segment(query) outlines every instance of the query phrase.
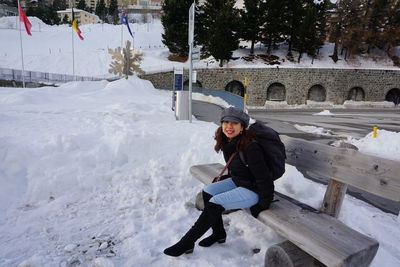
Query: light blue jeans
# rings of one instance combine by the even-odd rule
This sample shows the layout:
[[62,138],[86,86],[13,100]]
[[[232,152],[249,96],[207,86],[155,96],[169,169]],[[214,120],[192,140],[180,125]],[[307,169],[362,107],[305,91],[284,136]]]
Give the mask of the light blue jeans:
[[230,177],[221,181],[216,182],[208,185],[203,188],[203,191],[213,196],[210,200],[210,202],[223,206],[226,210],[237,209],[248,208],[258,203],[259,199],[258,194],[250,190],[243,187],[237,187],[234,183]]

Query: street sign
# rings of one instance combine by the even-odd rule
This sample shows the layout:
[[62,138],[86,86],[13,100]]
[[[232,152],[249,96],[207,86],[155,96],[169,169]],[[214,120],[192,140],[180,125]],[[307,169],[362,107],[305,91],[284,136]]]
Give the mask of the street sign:
[[197,81],[197,71],[192,71],[192,76],[193,74],[192,79],[192,83],[196,83]]
[[195,4],[193,3],[190,8],[189,11],[189,31],[188,35],[189,39],[188,40],[188,44],[192,44],[194,40],[194,28],[195,10]]
[[181,70],[174,70],[174,90],[177,91],[183,90],[183,69]]
[[199,61],[200,59],[200,48],[198,47],[193,47],[192,52],[192,61]]

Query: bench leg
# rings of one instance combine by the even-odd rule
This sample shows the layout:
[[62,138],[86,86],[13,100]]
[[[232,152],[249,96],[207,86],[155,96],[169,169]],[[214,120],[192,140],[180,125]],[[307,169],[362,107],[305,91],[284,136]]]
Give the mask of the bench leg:
[[290,267],[298,267],[305,266],[303,267],[318,266],[324,266],[308,254],[289,241],[285,241],[283,242],[269,247],[266,253],[265,258],[265,267],[283,267],[281,266]]
[[196,195],[196,199],[195,206],[197,209],[202,211],[203,209],[204,211],[204,203],[202,193],[202,191],[201,191]]

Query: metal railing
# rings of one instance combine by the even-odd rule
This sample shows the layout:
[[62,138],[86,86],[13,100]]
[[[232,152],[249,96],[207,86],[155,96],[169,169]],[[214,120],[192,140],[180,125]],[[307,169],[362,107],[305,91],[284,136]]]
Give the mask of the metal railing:
[[0,79],[5,80],[22,81],[22,75],[23,75],[25,82],[40,83],[64,83],[74,81],[97,81],[106,79],[108,78],[94,77],[76,76],[65,74],[50,73],[31,71],[24,71],[24,74],[21,70],[2,68],[0,68]]

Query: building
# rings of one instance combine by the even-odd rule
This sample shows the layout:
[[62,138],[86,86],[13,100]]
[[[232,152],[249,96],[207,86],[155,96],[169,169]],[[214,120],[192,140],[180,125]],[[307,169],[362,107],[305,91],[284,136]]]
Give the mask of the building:
[[[74,9],[74,14],[77,21],[80,25],[89,24],[95,24],[100,22],[100,20],[98,16],[94,14],[92,14],[86,11],[78,9]],[[72,10],[70,9],[65,9],[67,10],[57,11],[57,13],[58,15],[61,20],[62,21],[66,15],[68,16],[68,20],[71,21],[72,17]]]

